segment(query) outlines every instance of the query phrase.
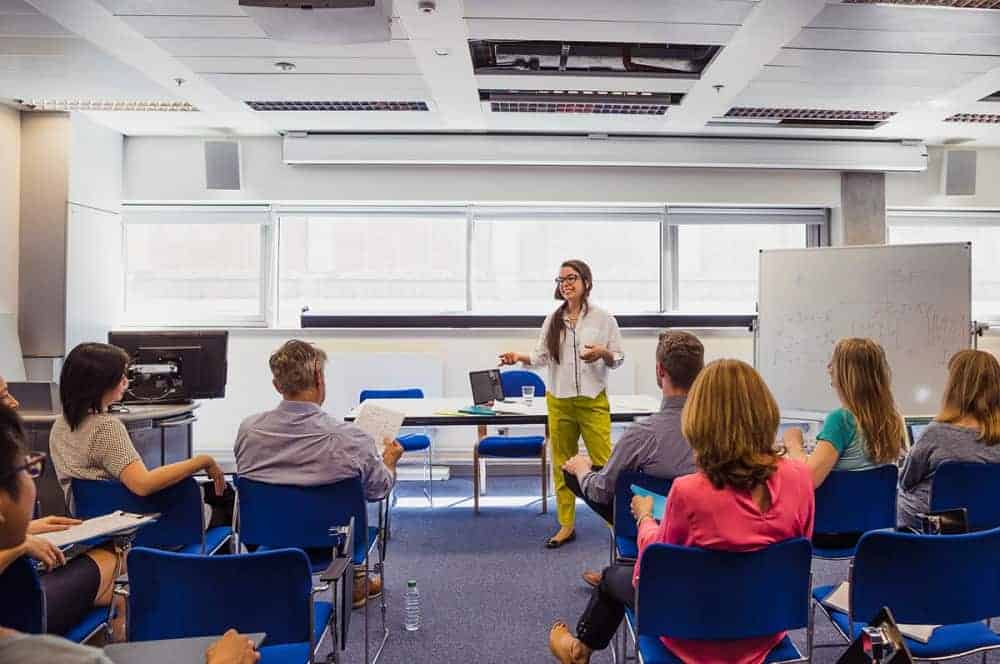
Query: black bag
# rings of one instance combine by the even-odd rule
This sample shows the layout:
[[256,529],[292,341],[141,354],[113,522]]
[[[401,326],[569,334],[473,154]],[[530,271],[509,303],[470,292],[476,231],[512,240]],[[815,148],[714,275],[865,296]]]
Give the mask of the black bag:
[[912,664],[912,657],[888,607],[883,607],[874,618],[837,661],[837,664]]
[[921,532],[925,534],[940,534],[944,535],[969,533],[967,509],[962,507],[920,514]]

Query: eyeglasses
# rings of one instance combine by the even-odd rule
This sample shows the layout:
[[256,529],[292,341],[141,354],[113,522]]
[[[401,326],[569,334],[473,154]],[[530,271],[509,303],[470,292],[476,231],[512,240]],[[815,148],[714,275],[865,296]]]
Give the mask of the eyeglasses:
[[570,284],[571,285],[577,282],[581,278],[576,275],[569,275],[565,277],[556,277],[554,280],[556,284],[561,285],[564,283]]
[[12,469],[11,471],[3,475],[2,479],[5,480],[15,475],[23,470],[33,479],[39,478],[43,473],[46,465],[47,455],[41,452],[33,452],[26,455],[25,463]]

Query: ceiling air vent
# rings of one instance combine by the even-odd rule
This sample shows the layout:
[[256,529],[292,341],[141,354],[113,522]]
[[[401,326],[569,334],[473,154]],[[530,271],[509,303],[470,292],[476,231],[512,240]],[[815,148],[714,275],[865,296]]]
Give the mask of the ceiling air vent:
[[741,107],[735,107],[730,109],[718,124],[738,124],[742,122],[753,124],[768,124],[788,127],[874,129],[893,116],[894,112],[874,111],[839,110],[796,108]]
[[714,45],[610,43],[601,42],[516,41],[471,40],[469,44],[475,74],[480,75],[560,75],[672,78],[699,78],[701,73],[721,47]]
[[480,99],[486,111],[501,113],[543,113],[641,115],[665,115],[669,106],[678,104],[684,95],[676,93],[621,92],[593,91],[537,90],[480,90]]
[[980,123],[991,124],[1000,124],[1000,114],[986,114],[960,113],[951,116],[945,119],[946,122]]
[[841,0],[845,4],[884,4],[918,6],[944,7],[978,9],[1000,9],[1000,0]]
[[421,101],[244,101],[250,108],[256,111],[294,111],[299,112],[342,111],[354,112],[365,111],[429,111],[428,103]]
[[189,102],[175,101],[144,100],[138,101],[103,100],[15,99],[13,100],[23,111],[110,111],[133,112],[141,111],[162,112],[193,112],[199,110]]

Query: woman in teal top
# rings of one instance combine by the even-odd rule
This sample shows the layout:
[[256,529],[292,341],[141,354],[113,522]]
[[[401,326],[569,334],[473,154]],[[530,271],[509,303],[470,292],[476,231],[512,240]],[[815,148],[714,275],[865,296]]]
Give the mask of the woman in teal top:
[[897,463],[905,451],[906,442],[904,422],[897,409],[891,390],[891,375],[884,351],[878,343],[870,339],[846,338],[837,342],[828,368],[832,384],[842,406],[827,415],[812,454],[807,455],[804,450],[801,429],[790,429],[785,432],[784,443],[790,457],[804,460],[811,469],[815,486],[820,486],[832,470],[862,470],[890,463]]

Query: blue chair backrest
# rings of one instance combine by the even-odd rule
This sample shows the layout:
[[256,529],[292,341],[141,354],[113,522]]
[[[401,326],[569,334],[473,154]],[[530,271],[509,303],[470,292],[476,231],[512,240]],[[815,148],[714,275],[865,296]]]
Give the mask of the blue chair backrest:
[[795,538],[752,552],[726,552],[664,544],[652,544],[642,553],[637,593],[638,633],[644,635],[692,639],[735,639],[769,635],[806,626],[809,618],[811,545],[805,538]]
[[888,606],[898,622],[912,624],[951,624],[972,622],[1000,615],[1000,528],[976,533],[957,535],[921,535],[884,530],[866,533],[859,541],[854,560],[851,581],[851,604],[854,620],[865,622],[873,618],[881,607]]
[[236,476],[235,483],[238,494],[239,513],[238,520],[240,541],[244,544],[274,547],[321,548],[336,546],[337,538],[329,533],[330,528],[345,526],[354,518],[354,549],[355,553],[365,551],[367,542],[367,522],[366,503],[360,477],[354,477],[331,484],[316,486],[296,486],[271,484]]
[[422,388],[407,388],[403,389],[367,389],[360,391],[359,404],[369,399],[407,399],[424,398],[424,394]]
[[960,463],[948,462],[938,467],[932,481],[930,509],[936,511],[961,507],[966,507],[970,530],[982,530],[1000,526],[1000,501],[997,494],[1000,489],[1000,464]]
[[535,397],[543,397],[546,393],[544,381],[538,375],[533,372],[525,370],[511,370],[501,372],[501,384],[505,398],[518,398],[522,396],[522,385],[535,386]]
[[168,547],[187,545],[203,542],[203,499],[201,490],[194,478],[187,478],[177,484],[145,497],[135,495],[119,481],[73,479],[71,485],[76,516],[83,519],[93,518],[118,510],[139,513],[160,513],[157,523],[139,529],[133,542],[133,546]]
[[45,632],[45,599],[33,564],[28,556],[22,556],[10,564],[0,577],[0,595],[3,599],[0,603],[0,626],[26,633],[40,634]]
[[138,641],[218,635],[233,627],[242,633],[267,632],[267,645],[310,642],[311,579],[309,562],[302,550],[286,549],[239,555],[202,556],[168,552],[140,547],[130,550],[127,560],[130,584],[128,622],[129,640]]
[[630,487],[634,484],[643,488],[665,496],[669,494],[673,479],[666,479],[657,477],[639,472],[627,471],[620,474],[615,485],[614,512],[614,535],[634,538],[638,536],[635,520],[631,513],[630,507],[633,494]]
[[891,463],[871,469],[855,471],[832,471],[815,491],[815,533],[861,533],[882,528],[891,528],[896,526],[897,467]]

